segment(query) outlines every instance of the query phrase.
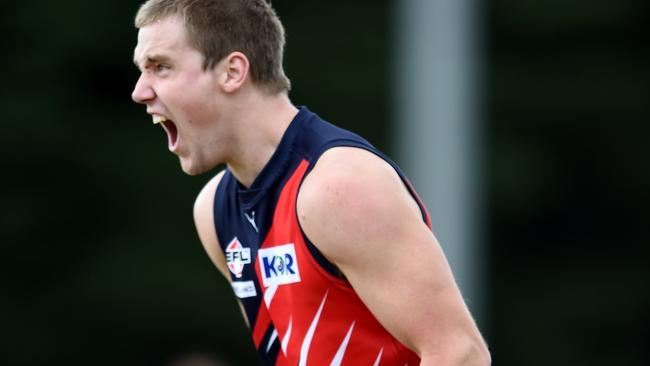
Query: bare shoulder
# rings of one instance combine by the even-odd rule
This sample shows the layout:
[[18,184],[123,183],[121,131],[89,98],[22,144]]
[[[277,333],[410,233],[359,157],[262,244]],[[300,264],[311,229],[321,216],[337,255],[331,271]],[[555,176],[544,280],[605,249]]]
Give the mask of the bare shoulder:
[[217,187],[223,176],[225,172],[225,170],[217,174],[206,183],[197,196],[194,207],[194,213],[204,214],[204,211],[208,211],[212,212],[212,208]]
[[419,354],[425,364],[450,364],[450,360],[472,359],[489,360],[489,354],[458,289],[441,247],[425,222],[415,201],[395,170],[382,159],[367,151],[354,148],[334,148],[324,153],[305,180],[298,195],[297,210],[304,233],[322,253],[341,270],[359,297],[383,326],[402,343]]
[[[347,258],[354,258],[354,250],[365,251],[365,243],[373,242],[371,238],[388,234],[393,235],[410,227],[404,222],[410,222],[414,225],[422,224],[421,214],[417,205],[397,173],[390,164],[370,151],[352,147],[336,147],[325,152],[320,158],[301,186],[297,204],[299,219],[305,233],[324,254],[338,265]],[[360,244],[355,246],[343,245],[352,242]]]
[[213,211],[215,195],[217,187],[222,178],[225,171],[222,171],[209,180],[199,193],[195,201],[193,210],[195,225],[202,244],[208,255],[217,268],[226,276],[228,272],[227,265],[223,254],[220,248],[214,223],[214,215]]

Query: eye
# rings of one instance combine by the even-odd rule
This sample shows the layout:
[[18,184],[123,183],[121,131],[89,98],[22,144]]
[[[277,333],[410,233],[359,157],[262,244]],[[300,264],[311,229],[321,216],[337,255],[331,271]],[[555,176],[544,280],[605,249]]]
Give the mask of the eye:
[[155,71],[159,73],[162,72],[166,71],[170,69],[169,65],[163,64],[156,64],[155,67]]

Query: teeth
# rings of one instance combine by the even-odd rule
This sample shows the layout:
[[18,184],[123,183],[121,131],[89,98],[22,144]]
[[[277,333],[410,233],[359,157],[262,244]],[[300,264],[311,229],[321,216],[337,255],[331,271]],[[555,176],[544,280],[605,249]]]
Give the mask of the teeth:
[[159,115],[153,115],[153,124],[159,124],[159,123],[167,121],[167,118],[164,117]]

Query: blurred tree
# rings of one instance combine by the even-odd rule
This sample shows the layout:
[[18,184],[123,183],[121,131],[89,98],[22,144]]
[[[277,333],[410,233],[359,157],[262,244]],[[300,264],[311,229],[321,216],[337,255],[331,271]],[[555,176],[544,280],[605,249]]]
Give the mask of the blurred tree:
[[647,1],[548,1],[544,2],[493,0],[489,11],[490,73],[491,218],[494,287],[492,344],[498,364],[557,365],[645,365],[650,359],[644,343],[650,324],[646,309],[650,307],[648,257],[648,214],[650,178],[644,163],[650,154],[647,143],[650,82],[649,15]]

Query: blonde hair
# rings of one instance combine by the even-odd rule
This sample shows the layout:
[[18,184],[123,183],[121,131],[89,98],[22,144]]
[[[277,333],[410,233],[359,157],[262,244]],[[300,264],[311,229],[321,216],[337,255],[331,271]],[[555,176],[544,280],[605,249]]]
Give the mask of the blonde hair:
[[250,74],[253,82],[266,88],[271,92],[285,92],[290,90],[291,84],[283,69],[283,57],[285,41],[284,28],[272,7],[264,0],[147,0],[139,9],[135,18],[135,25],[138,29],[157,21],[172,16],[178,16],[183,20],[187,30],[189,43],[204,55],[204,69],[212,68],[231,52],[238,51],[246,55],[250,64]]

